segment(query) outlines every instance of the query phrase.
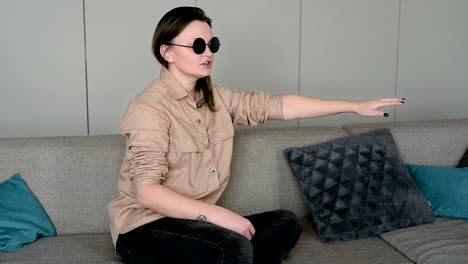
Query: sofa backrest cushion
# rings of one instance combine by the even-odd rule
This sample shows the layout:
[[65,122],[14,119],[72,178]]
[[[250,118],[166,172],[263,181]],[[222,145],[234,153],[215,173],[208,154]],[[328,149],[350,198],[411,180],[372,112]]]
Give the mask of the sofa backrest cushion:
[[[1,139],[0,140],[0,181],[6,180],[15,173],[21,174],[46,211],[59,234],[92,233],[101,233],[110,231],[106,207],[109,202],[117,196],[117,182],[121,164],[125,151],[124,138],[119,135]],[[283,154],[283,150],[288,147],[312,144],[348,135],[344,130],[337,128],[293,128],[238,130],[235,137],[233,158],[231,166],[231,182],[219,203],[244,215],[263,211],[282,208],[289,209],[301,215],[306,215],[308,211],[307,206]]]
[[305,216],[309,214],[308,207],[284,155],[284,149],[291,147],[296,147],[309,145],[347,136],[346,132],[342,129],[330,127],[299,127],[294,128],[261,128],[241,130],[236,131],[231,169],[230,183],[220,200],[219,204],[237,212],[243,215],[247,215],[275,209],[288,209],[300,216]]
[[463,154],[468,147],[468,119],[447,119],[445,120],[417,121],[409,121],[357,124],[344,125],[343,128],[353,135],[382,128],[388,128],[391,132],[396,142],[397,147],[404,162],[413,164],[435,166],[456,167]]
[[116,188],[120,167],[124,153],[124,139],[119,135],[101,136],[35,138],[0,139],[0,182],[7,179],[15,173],[20,173],[49,216],[59,234],[88,233],[100,233],[109,231],[109,224],[106,207],[109,201],[117,196]]
[[[109,202],[117,196],[116,187],[121,164],[125,151],[124,138],[119,135],[98,136],[0,139],[0,182],[6,180],[16,173],[20,173],[49,216],[59,234],[88,233],[100,233],[110,231],[106,207]],[[233,157],[231,165],[231,181],[219,203],[224,206],[244,215],[281,208],[290,210],[301,216],[307,215],[309,210],[283,153],[283,149],[315,144],[349,135],[344,129],[329,127],[300,127],[298,128],[257,128],[236,131]],[[392,133],[404,162],[415,164],[439,166],[455,166],[468,146],[468,119],[461,120],[429,121],[367,124],[344,126],[351,133],[359,133],[379,128],[388,127]]]

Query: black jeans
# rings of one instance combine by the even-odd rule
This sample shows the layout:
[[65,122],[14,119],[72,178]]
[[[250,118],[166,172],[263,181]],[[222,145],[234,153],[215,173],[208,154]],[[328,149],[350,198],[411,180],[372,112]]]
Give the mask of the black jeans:
[[253,224],[256,232],[251,240],[233,231],[208,223],[194,220],[178,219],[166,217],[142,226],[124,234],[120,234],[117,241],[116,249],[125,263],[134,263],[193,264],[197,263],[208,264],[239,264],[250,263],[279,264],[296,244],[302,232],[302,225],[294,214],[285,210],[276,210],[245,217]]

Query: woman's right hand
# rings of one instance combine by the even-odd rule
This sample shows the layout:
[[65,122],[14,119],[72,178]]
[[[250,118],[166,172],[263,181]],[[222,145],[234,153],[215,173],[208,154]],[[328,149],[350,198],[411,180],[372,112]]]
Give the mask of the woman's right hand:
[[[222,207],[222,212],[216,218],[220,219],[215,219],[212,223],[233,231],[238,233],[242,235],[248,239],[251,240],[255,233],[255,229],[251,222],[247,219],[236,213]],[[210,219],[207,220],[210,221]]]

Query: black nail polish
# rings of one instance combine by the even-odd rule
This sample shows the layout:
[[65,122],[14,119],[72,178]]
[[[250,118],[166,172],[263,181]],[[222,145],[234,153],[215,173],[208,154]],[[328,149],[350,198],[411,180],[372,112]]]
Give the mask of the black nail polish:
[[389,113],[384,113],[384,116],[387,117],[389,116]]
[[405,98],[401,98],[403,100],[407,100]]

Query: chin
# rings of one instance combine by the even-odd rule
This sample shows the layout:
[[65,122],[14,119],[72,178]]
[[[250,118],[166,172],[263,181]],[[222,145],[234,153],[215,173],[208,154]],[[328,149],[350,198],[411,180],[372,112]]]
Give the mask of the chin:
[[201,78],[207,77],[211,75],[211,71],[207,72],[205,72],[200,75],[200,79]]

